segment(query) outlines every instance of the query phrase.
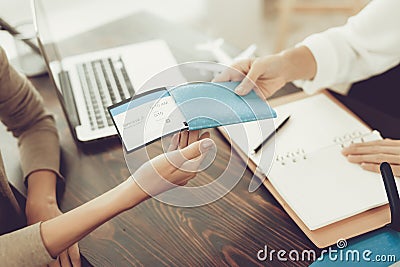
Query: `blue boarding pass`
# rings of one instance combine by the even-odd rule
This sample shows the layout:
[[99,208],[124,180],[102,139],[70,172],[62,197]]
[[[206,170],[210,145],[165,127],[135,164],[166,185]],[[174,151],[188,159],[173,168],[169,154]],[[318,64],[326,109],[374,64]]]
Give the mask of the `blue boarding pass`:
[[252,91],[247,96],[239,96],[234,91],[240,82],[224,82],[220,83],[204,82],[194,82],[172,87],[159,88],[136,95],[130,99],[118,103],[108,108],[109,112],[127,152],[131,152],[155,141],[167,135],[184,130],[197,130],[252,121],[276,118],[276,113],[265,101],[261,99]]

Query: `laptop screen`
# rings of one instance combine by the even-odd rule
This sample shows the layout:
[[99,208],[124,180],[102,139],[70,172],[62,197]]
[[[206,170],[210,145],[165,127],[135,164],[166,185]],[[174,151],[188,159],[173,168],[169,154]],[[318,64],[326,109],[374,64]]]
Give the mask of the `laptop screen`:
[[59,80],[59,74],[62,70],[61,60],[61,56],[58,48],[57,43],[53,37],[50,27],[51,23],[48,19],[46,9],[48,0],[34,0],[33,2],[34,22],[39,44],[42,53],[45,60],[50,73],[55,83],[60,94],[62,95],[62,91]]
[[69,1],[59,0],[33,0],[32,4],[34,21],[39,46],[46,63],[49,73],[57,90],[58,97],[67,116],[70,127],[75,128],[76,126],[81,124],[74,100],[69,78],[66,72],[63,70],[62,59],[65,56],[61,54],[60,43],[59,35],[62,35],[62,31],[59,27],[60,23],[68,25],[68,20],[67,20],[52,11],[63,10]]

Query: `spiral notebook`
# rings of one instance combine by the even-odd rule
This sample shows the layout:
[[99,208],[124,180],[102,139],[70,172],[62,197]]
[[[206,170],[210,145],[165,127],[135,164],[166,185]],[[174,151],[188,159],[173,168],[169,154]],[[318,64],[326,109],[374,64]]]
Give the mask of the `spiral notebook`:
[[[276,120],[290,113],[291,117],[283,129],[275,135],[275,142],[268,142],[260,152],[255,155],[250,154],[251,148],[251,139],[257,139],[260,134],[248,131],[247,141],[239,137],[238,125],[227,126],[221,129],[224,135],[229,132],[229,139],[240,152],[250,158],[252,164],[269,179],[264,182],[270,190],[307,235],[319,246],[323,247],[336,242],[335,223],[346,221],[340,234],[349,237],[383,226],[388,219],[386,208],[382,208],[387,202],[384,186],[379,174],[365,171],[358,165],[350,163],[341,153],[342,147],[354,142],[363,142],[381,139],[379,132],[373,131],[347,110],[335,103],[328,94],[321,93],[310,97],[275,107],[278,116]],[[355,216],[359,220],[362,213],[370,210],[380,207],[375,221],[371,220],[363,227],[356,229],[350,229],[351,221]],[[269,153],[275,149],[272,163],[263,161],[262,154]],[[245,123],[242,127],[254,130],[254,123]],[[321,236],[326,229],[330,237],[325,239]],[[395,179],[399,188],[399,178]]]
[[[302,148],[282,154],[278,154],[274,164],[267,176],[275,188],[310,230],[314,230],[370,209],[386,204],[387,200],[382,180],[379,174],[363,170],[359,165],[349,163],[345,157],[341,154],[342,144],[333,144],[310,152]],[[359,142],[376,140],[381,138],[377,131],[362,134],[357,132],[343,135],[349,138],[346,142]]]

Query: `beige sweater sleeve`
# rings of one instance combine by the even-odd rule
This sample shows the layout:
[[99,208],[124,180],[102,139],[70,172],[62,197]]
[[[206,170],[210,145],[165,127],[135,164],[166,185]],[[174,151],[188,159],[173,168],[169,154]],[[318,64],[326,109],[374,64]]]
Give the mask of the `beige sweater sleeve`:
[[0,236],[0,261],[2,266],[6,266],[10,267],[17,266],[15,267],[24,266],[41,266],[46,265],[50,262],[54,260],[49,254],[43,244],[41,235],[40,230],[40,223],[38,223],[13,232]]
[[13,67],[9,64],[6,56],[4,50],[0,48],[0,119],[19,141],[19,147],[21,158],[21,165],[25,179],[31,173],[36,170],[49,170],[53,171],[60,177],[59,171],[60,153],[58,135],[54,123],[54,119],[44,108],[42,104],[42,99],[31,83],[24,77],[17,73]]
[[[58,136],[53,117],[43,108],[42,99],[30,82],[24,77],[18,74],[13,67],[9,65],[5,52],[0,48],[0,119],[18,140],[19,147],[21,158],[21,164],[25,179],[36,170],[51,170],[60,176],[59,172],[60,152]],[[0,266],[35,266],[50,262],[52,259],[44,246],[40,232],[40,225],[38,224],[7,234],[0,236]]]

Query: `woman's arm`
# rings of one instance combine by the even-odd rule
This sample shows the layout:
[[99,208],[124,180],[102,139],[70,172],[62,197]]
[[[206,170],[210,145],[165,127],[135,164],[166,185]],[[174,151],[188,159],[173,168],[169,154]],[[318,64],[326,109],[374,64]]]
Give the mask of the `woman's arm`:
[[[0,236],[0,261],[7,266],[36,266],[48,264],[61,252],[79,240],[107,220],[151,197],[180,185],[184,185],[195,176],[201,163],[209,149],[215,146],[214,142],[208,138],[210,133],[204,133],[199,138],[198,131],[185,133],[186,138],[181,139],[179,133],[173,137],[167,153],[157,156],[143,165],[128,179],[113,189],[85,204],[71,211],[42,223],[34,225]],[[71,261],[73,266],[80,266],[80,261]]]
[[246,95],[253,89],[262,99],[266,99],[283,87],[286,83],[300,79],[309,80],[313,79],[316,74],[317,65],[314,57],[310,50],[304,46],[293,48],[284,51],[279,54],[252,59],[248,59],[240,61],[234,64],[229,68],[214,78],[213,82],[234,81],[242,81],[240,85],[236,88],[235,92],[240,95]]
[[[23,76],[18,73],[8,62],[5,52],[0,47],[0,119],[18,140],[19,149],[21,158],[21,165],[26,185],[28,185],[26,207],[25,211],[27,219],[29,225],[50,219],[62,214],[57,204],[56,197],[56,187],[57,179],[61,179],[59,172],[60,157],[59,140],[53,117],[44,108],[41,97],[31,83]],[[79,261],[80,257],[79,252],[78,245],[76,244],[60,256],[61,262]],[[54,267],[59,266],[57,263],[51,266]]]
[[[193,142],[193,138],[189,138],[183,146],[179,141],[179,135],[175,135],[168,153],[159,156],[144,164],[128,179],[113,189],[81,206],[73,210],[48,221],[42,223],[41,228],[42,239],[47,249],[52,256],[56,256],[72,244],[78,241],[99,226],[111,218],[126,210],[130,209],[150,197],[163,192],[180,185],[184,185],[191,179],[195,177],[198,168],[207,151],[214,146],[214,142],[206,137],[210,135],[206,133],[199,138],[204,140]],[[175,149],[189,145],[181,149],[175,150]],[[190,133],[197,135],[198,132]]]
[[267,98],[281,88],[288,82],[294,81],[296,85],[303,88],[306,92],[311,94],[322,88],[330,88],[342,93],[346,93],[350,83],[362,80],[381,73],[399,64],[400,60],[400,36],[399,32],[400,18],[397,14],[400,7],[400,0],[374,0],[358,14],[350,18],[346,24],[340,27],[331,28],[324,32],[311,35],[297,46],[278,54],[240,61],[234,64],[232,68],[217,76],[214,81],[244,80],[237,89],[237,93],[241,95],[247,94],[253,88],[260,97]]
[[313,93],[322,88],[329,88],[341,93],[347,93],[351,83],[366,79],[372,76],[380,74],[394,67],[400,63],[400,36],[399,32],[400,18],[397,13],[400,8],[400,1],[396,0],[373,0],[363,9],[357,14],[349,19],[345,25],[338,27],[331,28],[321,33],[314,34],[308,37],[300,44],[309,48],[315,58],[317,66],[317,71],[313,81],[307,80],[295,82],[296,85],[303,88],[308,93]]
[[[21,75],[9,64],[4,50],[0,48],[0,119],[18,140],[18,144],[21,158],[21,165],[26,185],[28,186],[27,194],[26,209],[25,211],[28,224],[32,224],[50,219],[62,214],[57,204],[56,197],[56,187],[57,179],[61,179],[59,172],[60,153],[58,136],[53,117],[44,109],[41,97],[34,87],[25,77]],[[79,261],[80,257],[79,252],[78,245],[76,244],[60,256],[65,261]]]
[[[56,257],[61,253],[104,222],[125,210],[136,205],[148,197],[137,185],[132,179],[129,179],[118,186],[95,199],[67,213],[54,218],[40,224],[35,224],[11,233],[0,236],[0,259],[2,266],[41,266],[49,264],[53,265]],[[80,266],[79,256],[77,259],[66,259],[67,261],[61,264],[75,267]],[[60,264],[60,262],[55,263]]]
[[54,257],[71,245],[78,241],[102,224],[120,213],[129,209],[135,206],[148,198],[148,196],[136,183],[133,179],[128,178],[127,180],[111,190],[79,207],[53,219],[42,223],[41,226],[41,232],[43,241],[50,254]]
[[40,95],[29,81],[15,70],[9,63],[4,51],[0,46],[0,119],[6,126],[8,131],[11,131],[14,136],[18,138],[18,142],[21,158],[21,165],[24,176],[24,178],[28,178],[33,172],[40,170],[45,170],[53,172],[59,176],[60,152],[58,136],[53,116],[44,109],[43,101]]

